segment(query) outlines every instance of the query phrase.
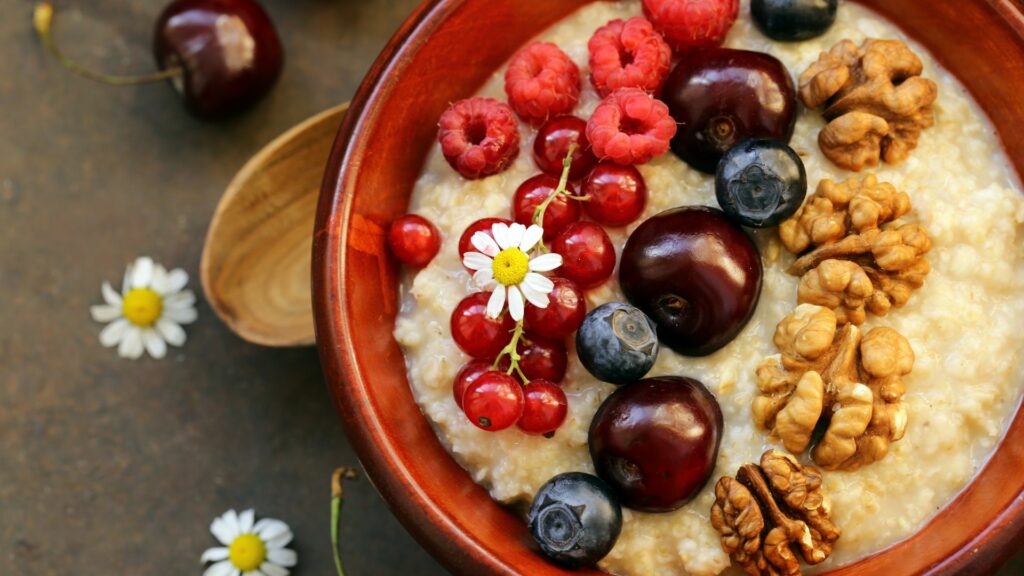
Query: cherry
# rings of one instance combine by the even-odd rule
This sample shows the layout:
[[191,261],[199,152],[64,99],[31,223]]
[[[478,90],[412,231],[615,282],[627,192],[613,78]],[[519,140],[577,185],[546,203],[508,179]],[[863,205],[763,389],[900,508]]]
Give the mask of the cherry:
[[642,213],[646,203],[647,188],[644,179],[634,165],[621,165],[609,162],[602,162],[593,168],[582,184],[582,194],[590,199],[583,203],[586,214],[595,221],[606,226],[623,226],[635,220]]
[[550,436],[561,426],[567,416],[567,399],[563,390],[554,383],[544,380],[534,380],[523,386],[524,402],[523,412],[517,424],[520,429],[529,434],[546,435]]
[[276,81],[283,65],[283,50],[277,33],[269,17],[255,0],[174,0],[167,5],[156,21],[152,49],[161,72],[136,76],[119,76],[97,73],[78,64],[62,53],[53,37],[52,28],[54,9],[48,1],[38,4],[34,17],[36,29],[44,45],[55,58],[68,69],[92,80],[117,85],[130,85],[169,80],[182,96],[187,109],[196,116],[212,118],[234,114],[254,103],[267,93]]
[[456,375],[453,384],[453,395],[456,403],[461,409],[463,404],[462,400],[466,390],[470,384],[476,380],[481,375],[492,370],[492,362],[485,360],[473,360],[462,367]]
[[660,512],[675,510],[693,498],[705,484],[714,470],[722,435],[723,417],[720,407],[712,394],[698,380],[676,376],[665,376],[643,380],[619,388],[605,400],[594,415],[588,434],[588,443],[597,474],[611,486],[625,506],[641,511]]
[[563,265],[558,271],[584,289],[593,288],[608,279],[614,270],[616,260],[614,248],[609,237],[602,227],[591,221],[579,221],[571,224],[558,235],[552,245],[552,250],[563,257]]
[[554,287],[549,296],[549,305],[545,308],[539,308],[530,304],[525,305],[524,320],[524,326],[527,331],[533,334],[542,334],[551,338],[565,338],[577,330],[585,317],[587,311],[586,302],[581,291],[573,281],[559,277],[551,277]]
[[518,363],[521,370],[528,380],[546,380],[557,383],[562,381],[566,372],[568,357],[564,343],[557,340],[550,340],[532,335],[527,339],[520,340],[517,346],[517,351],[521,357]]
[[[516,191],[513,199],[512,216],[515,221],[526,226],[533,224],[534,210],[558,188],[559,178],[548,174],[541,174],[530,178],[521,184]],[[580,209],[578,202],[561,194],[549,204],[544,214],[542,225],[544,232],[544,240],[551,240],[568,225],[578,220],[580,216]],[[570,194],[575,195],[575,189],[571,184],[567,184],[567,190]]]
[[568,177],[572,180],[577,180],[584,176],[597,160],[593,154],[586,136],[586,121],[574,116],[558,116],[551,119],[542,126],[536,135],[533,146],[534,159],[541,171],[556,177],[561,176],[564,161],[570,145],[574,143],[579,147],[574,153]]
[[479,292],[465,297],[456,307],[452,314],[450,323],[452,336],[459,348],[473,358],[494,359],[511,340],[511,333],[516,324],[509,315],[504,313],[496,319],[487,316],[486,307],[491,293]]
[[493,224],[499,223],[503,223],[507,225],[513,223],[509,220],[501,218],[483,218],[472,223],[461,235],[458,244],[459,257],[461,262],[467,252],[474,251],[478,251],[472,244],[472,236],[477,232],[483,232],[493,238],[492,229]]
[[525,400],[522,386],[512,377],[501,372],[489,371],[476,378],[467,388],[463,397],[463,411],[474,425],[484,430],[491,431],[502,430],[516,423],[523,413]]
[[388,231],[388,242],[392,252],[402,263],[418,268],[425,267],[436,255],[440,246],[440,236],[438,231],[432,223],[421,216],[413,214],[407,214],[393,221]]

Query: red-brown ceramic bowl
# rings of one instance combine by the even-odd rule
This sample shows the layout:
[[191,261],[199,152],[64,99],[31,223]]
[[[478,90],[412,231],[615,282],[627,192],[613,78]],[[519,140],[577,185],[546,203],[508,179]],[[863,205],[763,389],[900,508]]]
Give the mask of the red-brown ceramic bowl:
[[[446,452],[412,398],[401,351],[391,334],[397,309],[398,264],[385,249],[384,229],[391,220],[406,211],[410,193],[436,135],[436,119],[450,102],[475,93],[497,68],[524,42],[587,1],[581,0],[429,0],[412,14],[377,60],[359,90],[334,146],[319,201],[313,256],[313,282],[317,340],[328,383],[349,436],[377,488],[413,535],[448,568],[459,574],[555,575],[568,573],[549,564],[533,551],[524,522],[509,510],[496,504]],[[1011,0],[861,0],[921,42],[964,83],[993,121],[1018,173],[1024,173],[1024,20]],[[1000,449],[968,488],[921,531],[904,541],[859,562],[836,570],[832,574],[982,574],[994,570],[1019,546],[1024,529],[1024,417],[1018,412]]]

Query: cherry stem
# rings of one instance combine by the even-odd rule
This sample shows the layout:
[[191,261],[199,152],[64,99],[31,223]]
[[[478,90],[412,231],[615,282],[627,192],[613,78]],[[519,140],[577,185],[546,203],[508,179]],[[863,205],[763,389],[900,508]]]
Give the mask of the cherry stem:
[[182,76],[185,71],[180,67],[172,67],[155,73],[131,76],[123,76],[103,74],[89,69],[73,60],[61,51],[53,35],[53,24],[55,16],[55,10],[51,2],[40,2],[35,7],[33,15],[34,27],[45,49],[63,66],[70,71],[86,78],[103,83],[114,85],[138,85],[171,79]]
[[508,354],[510,361],[510,365],[505,374],[511,375],[514,371],[518,374],[524,383],[528,381],[528,379],[519,366],[519,361],[521,357],[517,349],[519,342],[522,338],[524,330],[524,324],[523,320],[518,320],[514,330],[512,338],[509,344],[505,346],[496,358],[492,366],[492,370],[498,370],[501,359]]
[[[566,156],[563,160],[563,168],[557,188],[540,204],[535,208],[532,220],[533,224],[543,227],[543,219],[547,208],[557,197],[563,195],[576,200],[589,200],[589,197],[580,197],[570,194],[567,190],[568,179],[570,171],[573,155],[578,147],[576,143],[570,143]],[[542,252],[548,252],[547,248],[542,241],[538,245]]]
[[344,576],[340,555],[339,536],[341,522],[341,512],[343,500],[343,490],[342,479],[355,479],[357,476],[355,469],[343,467],[335,470],[332,477],[331,489],[332,493],[331,504],[331,539],[335,565],[338,576]]

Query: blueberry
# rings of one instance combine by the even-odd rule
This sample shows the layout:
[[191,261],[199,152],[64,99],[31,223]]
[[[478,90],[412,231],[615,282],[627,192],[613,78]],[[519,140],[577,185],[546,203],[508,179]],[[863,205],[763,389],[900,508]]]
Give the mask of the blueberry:
[[576,338],[577,354],[584,367],[599,380],[615,384],[625,384],[641,379],[652,367],[657,357],[659,346],[654,323],[639,309],[629,304],[614,302],[599,306],[587,315],[577,332]]
[[572,568],[594,565],[612,549],[621,531],[622,513],[620,505],[606,483],[596,476],[579,472],[570,472],[555,476],[541,487],[534,499],[529,514],[529,529],[544,554],[555,562]]
[[803,163],[797,154],[784,142],[772,139],[754,138],[741,142],[729,150],[721,159],[717,168],[715,184],[716,194],[719,204],[729,217],[742,225],[758,228],[775,226],[793,214],[803,202],[807,188],[806,173]]
[[817,37],[827,31],[836,18],[838,0],[751,0],[751,10],[754,21],[763,33],[773,39],[781,41],[797,41]]

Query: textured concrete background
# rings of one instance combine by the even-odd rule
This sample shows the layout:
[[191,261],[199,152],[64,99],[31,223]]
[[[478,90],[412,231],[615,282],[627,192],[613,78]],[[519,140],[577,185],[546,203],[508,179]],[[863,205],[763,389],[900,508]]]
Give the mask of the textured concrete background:
[[[197,269],[206,227],[223,188],[248,157],[285,128],[352,95],[365,70],[417,0],[263,0],[282,36],[287,58],[283,76],[270,96],[248,113],[225,123],[202,123],[186,115],[173,91],[164,85],[121,89],[97,85],[64,72],[46,58],[30,32],[30,0],[0,0],[0,355],[0,574],[18,576],[82,574],[148,576],[201,574],[198,558],[214,541],[208,531],[209,521],[228,508],[255,507],[258,514],[283,519],[294,529],[300,576],[331,574],[328,524],[329,474],[336,466],[357,464],[329,401],[314,349],[274,350],[245,344],[227,330],[203,302],[184,349],[172,349],[164,361],[125,361],[100,346],[87,307],[99,302],[101,281],[120,282],[125,264],[138,255],[151,255],[166,265],[185,267],[199,292]],[[68,51],[98,69],[127,72],[151,69],[150,28],[164,0],[63,0],[58,28]],[[443,574],[443,570],[406,534],[367,480],[349,484],[342,539],[347,568],[352,575]],[[1024,558],[1019,557],[1002,574],[1024,574]]]

